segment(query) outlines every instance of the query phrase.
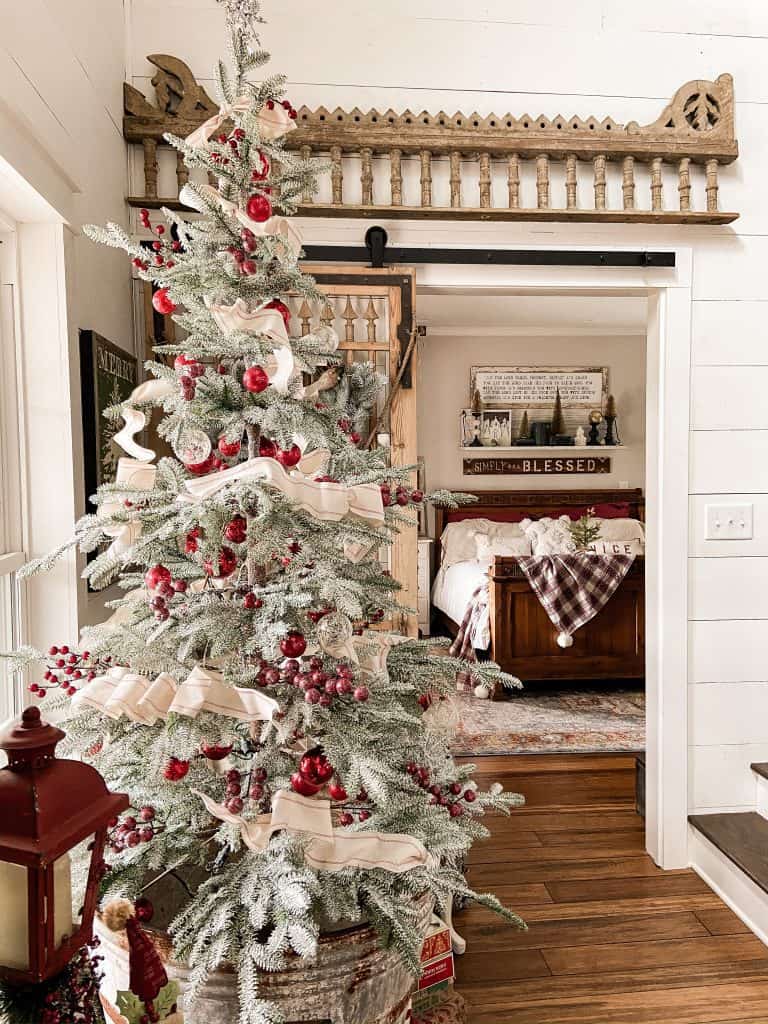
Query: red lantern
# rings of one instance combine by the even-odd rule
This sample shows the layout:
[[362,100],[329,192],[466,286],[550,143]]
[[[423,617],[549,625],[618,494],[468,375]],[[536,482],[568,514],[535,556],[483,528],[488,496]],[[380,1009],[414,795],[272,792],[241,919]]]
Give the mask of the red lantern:
[[[8,753],[8,765],[0,771],[0,903],[3,907],[3,929],[0,938],[0,977],[14,983],[39,983],[59,973],[81,947],[91,940],[98,885],[104,868],[103,851],[109,821],[130,806],[127,795],[110,793],[98,771],[82,762],[55,758],[55,747],[66,734],[42,721],[38,707],[26,708],[20,720],[0,735],[0,748]],[[90,862],[84,894],[73,903],[69,853],[86,841]]]

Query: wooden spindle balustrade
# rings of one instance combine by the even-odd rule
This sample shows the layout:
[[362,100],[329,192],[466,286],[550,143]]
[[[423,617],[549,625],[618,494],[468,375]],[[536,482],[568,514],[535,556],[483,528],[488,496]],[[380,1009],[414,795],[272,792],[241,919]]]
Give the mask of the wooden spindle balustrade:
[[[719,210],[719,168],[736,160],[739,149],[734,135],[732,78],[726,74],[713,81],[692,81],[681,87],[657,119],[649,125],[619,124],[611,119],[480,115],[371,112],[300,108],[296,130],[285,137],[286,146],[306,157],[322,157],[329,168],[320,198],[304,194],[300,212],[309,216],[384,216],[417,218],[725,224],[739,215]],[[142,146],[143,195],[128,197],[132,206],[180,208],[177,196],[159,197],[159,168],[165,148],[164,132],[184,137],[209,118],[216,107],[182,61],[164,54],[149,58],[159,70],[153,81],[160,95],[178,98],[155,107],[131,85],[125,85],[125,139]],[[479,185],[476,202],[462,195],[462,170],[474,164]],[[677,202],[664,207],[664,166],[673,167],[677,176]],[[359,166],[360,200],[345,199],[344,172]],[[643,199],[636,188],[637,164],[647,167],[649,187]],[[404,176],[403,161],[417,164],[418,187]],[[177,158],[176,179],[179,190],[188,180],[188,171]],[[506,186],[506,204],[494,206],[494,191]],[[378,171],[388,166],[389,183],[379,181]],[[621,193],[620,207],[612,207],[608,197]],[[563,162],[564,174],[553,174],[553,162]]]

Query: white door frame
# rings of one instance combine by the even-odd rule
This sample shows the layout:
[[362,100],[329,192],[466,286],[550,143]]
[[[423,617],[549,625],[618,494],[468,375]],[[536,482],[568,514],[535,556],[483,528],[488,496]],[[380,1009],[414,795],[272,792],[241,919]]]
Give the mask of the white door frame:
[[647,295],[649,309],[647,343],[646,493],[647,531],[646,570],[646,686],[647,699],[646,788],[646,846],[653,859],[664,868],[687,866],[687,759],[687,666],[688,626],[687,593],[691,298],[691,250],[677,247],[675,269],[539,267],[493,267],[426,265],[417,267],[417,286],[434,291],[492,293]]
[[[611,245],[606,237],[601,246],[568,244],[569,235],[563,230],[558,245],[538,245],[529,237],[515,247],[508,224],[439,224],[422,222],[391,221],[381,220],[397,248],[440,246],[460,248],[591,251],[633,251],[650,249],[675,253],[675,268],[472,265],[418,264],[417,287],[440,291],[485,293],[647,295],[649,312],[647,343],[646,480],[647,545],[646,550],[646,703],[646,848],[657,864],[666,869],[688,866],[688,710],[687,706],[690,394],[692,249],[685,246],[655,245],[646,241],[636,246]],[[361,227],[359,220],[300,219],[305,244],[360,245]]]

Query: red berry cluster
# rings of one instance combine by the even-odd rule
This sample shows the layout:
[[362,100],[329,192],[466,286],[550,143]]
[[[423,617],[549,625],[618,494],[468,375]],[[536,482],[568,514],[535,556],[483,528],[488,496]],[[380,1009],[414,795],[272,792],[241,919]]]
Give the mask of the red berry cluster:
[[405,507],[410,504],[422,504],[424,497],[423,491],[417,489],[411,490],[401,485],[397,486],[393,497],[391,486],[389,483],[382,483],[381,487],[382,501],[385,507],[395,504]]
[[[93,955],[88,947],[83,946],[53,982],[53,987],[42,997],[42,1006],[38,1006],[27,1019],[35,1019],[40,1024],[71,1024],[76,1021],[80,1024],[97,1024],[104,1021],[99,999],[99,984],[101,976],[100,964],[105,957]],[[94,948],[99,945],[99,938],[94,938],[91,944]]]
[[243,810],[244,804],[243,794],[253,801],[263,804],[269,797],[268,789],[265,785],[267,778],[267,771],[260,767],[243,772],[235,768],[231,769],[226,773],[225,806],[231,813],[238,814]]
[[[294,658],[283,664],[277,681],[301,689],[306,703],[328,708],[336,698],[351,696],[356,702],[366,702],[370,696],[368,688],[362,683],[356,685],[353,670],[347,663],[336,664],[333,669],[326,671],[321,658],[313,657],[301,663]],[[268,672],[267,668],[265,675],[265,685],[269,685]]]
[[138,816],[128,815],[120,821],[117,817],[111,819],[108,823],[108,840],[110,849],[114,853],[120,853],[125,850],[151,841],[158,830],[155,823],[156,813],[154,807],[146,805],[139,809]]
[[342,430],[343,433],[347,434],[350,442],[355,445],[359,444],[361,440],[361,436],[357,431],[353,430],[353,426],[351,422],[348,418],[342,418],[337,421],[338,428]]
[[194,357],[184,354],[180,354],[175,358],[174,368],[179,376],[179,383],[184,400],[189,401],[193,400],[196,392],[197,379],[205,374],[205,365]]
[[218,144],[219,148],[212,151],[210,155],[212,162],[216,163],[222,166],[230,164],[230,155],[239,158],[240,154],[240,144],[246,137],[244,130],[240,128],[235,128],[230,135],[223,133],[219,134],[213,141],[214,144]]
[[[297,112],[288,99],[281,101],[281,106],[289,113],[289,117],[294,121],[297,117]],[[270,98],[265,103],[266,108],[270,110],[274,109],[278,101]]]
[[239,274],[246,276],[255,275],[258,271],[258,264],[251,258],[251,254],[255,252],[258,246],[257,237],[251,229],[244,227],[240,233],[240,245],[230,244],[226,250],[233,258],[235,268]]
[[429,804],[447,808],[451,817],[459,817],[464,813],[465,807],[458,801],[474,802],[476,798],[475,790],[470,787],[465,788],[464,784],[455,781],[447,785],[440,785],[436,783],[430,783],[430,775],[428,769],[413,762],[409,762],[406,766],[406,771],[419,787],[430,793]]
[[[152,262],[155,267],[171,269],[176,264],[173,255],[181,251],[182,247],[180,240],[165,239],[166,229],[162,223],[152,227],[149,211],[143,207],[140,211],[141,224],[147,230],[153,230],[158,237],[152,244],[154,254]],[[138,258],[134,258],[133,265],[145,272],[148,268],[148,263]]]
[[171,614],[168,605],[178,595],[182,595],[186,592],[188,585],[186,580],[182,579],[173,580],[170,571],[164,566],[159,564],[150,568],[146,573],[144,578],[147,589],[153,592],[154,596],[150,600],[150,607],[154,612],[156,620],[160,622],[166,621]]
[[42,683],[32,682],[27,689],[39,699],[43,699],[49,689],[60,688],[65,695],[72,696],[77,692],[76,682],[90,682],[97,674],[107,671],[111,666],[111,657],[93,657],[89,651],[77,652],[72,650],[66,645],[50,647],[46,661],[46,669]]

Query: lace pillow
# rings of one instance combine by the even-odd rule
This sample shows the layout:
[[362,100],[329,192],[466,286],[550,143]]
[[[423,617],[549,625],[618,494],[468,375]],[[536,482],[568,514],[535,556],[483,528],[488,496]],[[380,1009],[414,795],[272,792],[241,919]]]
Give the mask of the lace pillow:
[[519,523],[531,544],[533,556],[573,553],[576,549],[569,530],[571,522],[568,516],[562,516],[557,519],[551,519],[547,517],[537,520],[524,519]]
[[475,535],[476,545],[476,560],[481,566],[489,568],[495,556],[530,556],[532,552],[531,542],[527,537],[523,536],[512,538],[493,537],[479,532]]
[[645,535],[644,524],[638,520],[626,518],[619,519],[598,519],[600,530],[600,540],[609,541],[637,541],[644,545]]

